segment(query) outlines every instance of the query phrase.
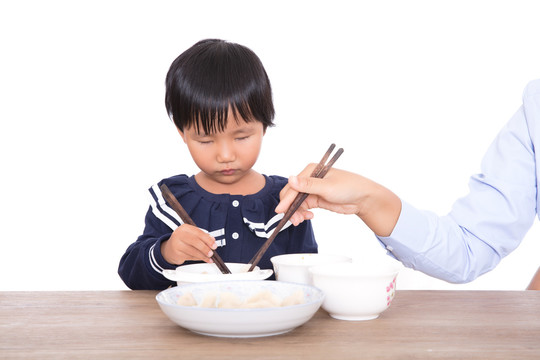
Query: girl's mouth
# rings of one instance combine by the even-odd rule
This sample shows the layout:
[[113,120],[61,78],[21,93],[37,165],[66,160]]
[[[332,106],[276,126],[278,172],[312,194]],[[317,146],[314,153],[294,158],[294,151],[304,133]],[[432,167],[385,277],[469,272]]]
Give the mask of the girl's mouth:
[[221,174],[227,176],[233,175],[236,171],[237,170],[231,169],[226,169],[221,171]]

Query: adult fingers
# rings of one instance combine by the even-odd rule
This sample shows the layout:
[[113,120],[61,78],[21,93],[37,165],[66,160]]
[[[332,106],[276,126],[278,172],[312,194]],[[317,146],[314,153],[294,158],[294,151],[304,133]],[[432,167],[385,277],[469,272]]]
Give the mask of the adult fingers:
[[[275,209],[276,213],[282,213],[286,212],[298,194],[298,191],[292,187],[290,182],[291,178],[296,181],[297,176],[291,176],[289,179],[289,183],[281,190],[280,195],[280,202]],[[298,177],[309,177],[316,165],[316,164],[312,163],[307,166],[299,173]]]

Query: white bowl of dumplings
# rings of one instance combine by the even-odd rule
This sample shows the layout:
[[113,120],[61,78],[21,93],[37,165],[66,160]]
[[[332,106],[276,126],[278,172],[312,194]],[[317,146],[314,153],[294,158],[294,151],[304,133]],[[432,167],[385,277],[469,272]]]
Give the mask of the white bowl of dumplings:
[[181,285],[164,290],[157,295],[156,299],[163,312],[176,324],[193,332],[205,335],[223,337],[258,337],[282,334],[290,331],[310,320],[320,307],[324,299],[324,294],[321,290],[310,285],[278,281],[248,280],[238,280],[234,281],[204,282]]

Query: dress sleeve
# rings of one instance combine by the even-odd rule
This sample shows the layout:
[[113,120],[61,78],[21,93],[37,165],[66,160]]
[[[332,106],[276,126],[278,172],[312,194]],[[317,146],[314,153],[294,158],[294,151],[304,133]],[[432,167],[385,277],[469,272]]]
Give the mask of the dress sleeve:
[[162,242],[169,239],[172,230],[156,217],[150,208],[145,216],[145,228],[143,234],[133,243],[128,248],[120,261],[118,272],[125,284],[132,290],[163,290],[176,283],[169,280],[162,275],[163,269],[173,269],[177,266],[167,263],[162,255],[160,250]]
[[482,172],[470,178],[468,195],[455,202],[450,213],[445,216],[438,216],[432,212],[419,210],[404,201],[399,219],[391,235],[379,238],[391,255],[403,262],[404,265],[449,282],[460,283],[472,281],[480,275],[494,268],[501,259],[516,248],[532,225],[536,213],[537,197],[536,162],[533,142],[529,125],[530,121],[539,122],[539,118],[529,119],[523,105],[500,132],[488,150],[482,162]]
[[187,176],[179,175],[168,179],[165,179],[154,185],[148,190],[150,206],[145,217],[145,227],[143,233],[135,242],[130,245],[120,260],[118,272],[125,284],[133,290],[161,290],[176,284],[163,276],[163,269],[174,269],[178,266],[168,263],[161,254],[161,244],[170,238],[172,233],[182,222],[178,216],[166,203],[161,193],[160,185],[166,183],[176,197],[180,197],[191,191],[187,183]]

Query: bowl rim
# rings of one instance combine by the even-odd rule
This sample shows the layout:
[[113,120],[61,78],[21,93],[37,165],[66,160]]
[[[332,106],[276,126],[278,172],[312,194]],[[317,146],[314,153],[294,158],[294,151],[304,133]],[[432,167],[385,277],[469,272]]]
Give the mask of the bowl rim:
[[343,262],[352,262],[352,258],[346,255],[338,254],[313,253],[312,253],[292,253],[288,254],[283,254],[274,256],[269,259],[273,265],[283,265],[295,267],[309,267],[322,265],[324,264],[310,264],[306,263],[302,264],[294,263],[295,264],[284,262],[276,263],[277,260],[284,259],[293,258],[301,256],[317,257],[340,258],[344,260]]
[[[178,266],[173,270],[179,271],[183,271],[184,269],[199,268],[199,267],[203,268],[212,266],[216,265],[212,263],[200,262],[196,262],[198,263],[183,264]],[[226,265],[234,267],[238,267],[245,266],[247,269],[252,264],[233,262],[225,262]],[[258,265],[257,267],[256,265],[255,269],[259,269]]]
[[330,268],[336,269],[334,268],[339,267],[357,268],[356,269],[362,268],[362,264],[352,262],[350,263],[343,263],[325,264],[317,265],[313,266],[308,269],[309,273],[313,276],[317,275],[322,276],[334,277],[339,278],[377,278],[393,276],[397,276],[403,267],[397,263],[387,263],[387,269],[378,269],[372,272],[363,273],[345,272],[341,273],[329,272],[324,271]]
[[[175,269],[164,269],[163,274],[167,279],[181,283],[193,283],[241,280],[263,280],[269,278],[275,272],[271,269],[260,269],[257,265],[252,272],[234,272],[231,274],[223,274],[219,272],[211,273],[202,273],[196,271],[197,268],[207,268],[215,264],[201,262],[203,263],[197,263],[177,266]],[[232,268],[243,266],[249,269],[249,264],[227,262],[226,264]],[[195,272],[189,270],[195,269]],[[184,267],[190,267],[187,269]]]

